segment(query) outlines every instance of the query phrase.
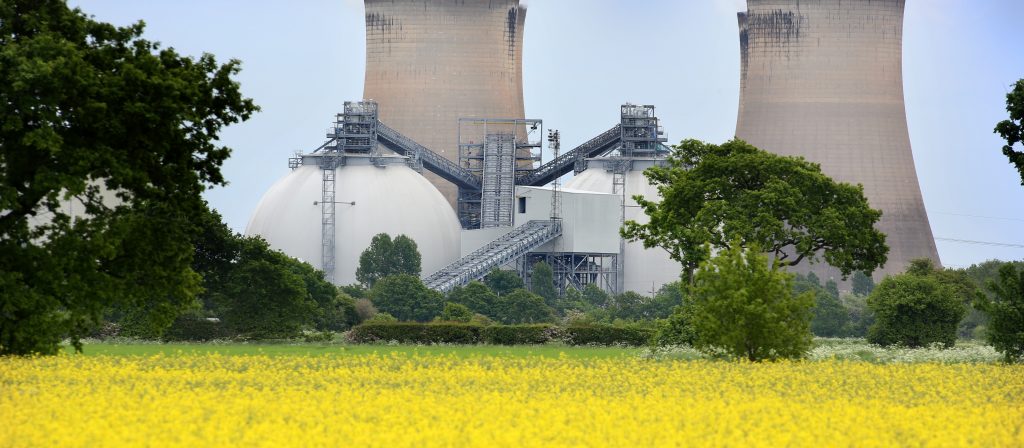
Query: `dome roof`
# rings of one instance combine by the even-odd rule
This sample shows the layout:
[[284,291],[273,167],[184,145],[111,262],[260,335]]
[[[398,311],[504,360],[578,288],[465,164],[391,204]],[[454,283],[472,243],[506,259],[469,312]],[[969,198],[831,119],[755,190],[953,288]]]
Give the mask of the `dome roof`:
[[[341,203],[336,204],[336,262],[334,279],[337,284],[354,284],[359,255],[368,247],[373,236],[380,233],[386,233],[394,237],[402,233],[416,241],[422,259],[422,275],[429,275],[457,259],[460,253],[460,224],[452,208],[434,186],[421,175],[403,163],[388,163],[381,167],[373,165],[367,157],[347,156],[345,165],[336,169],[336,202],[352,202],[356,205]],[[321,206],[313,203],[322,199],[322,175],[315,156],[304,156],[302,165],[274,184],[265,194],[251,217],[245,234],[262,236],[274,248],[322,269],[321,244]]]
[[[626,242],[624,258],[624,290],[636,292],[645,295],[650,295],[667,283],[679,281],[682,269],[681,265],[669,257],[667,252],[660,248],[645,249],[642,242]],[[650,220],[632,198],[633,195],[641,195],[649,199],[659,198],[656,187],[649,184],[642,170],[655,164],[656,160],[638,159],[633,162],[633,169],[625,174],[626,203],[625,219],[645,223]],[[576,176],[566,183],[566,189],[609,193],[613,193],[613,174],[605,169],[604,165],[600,159],[588,160],[588,169]]]

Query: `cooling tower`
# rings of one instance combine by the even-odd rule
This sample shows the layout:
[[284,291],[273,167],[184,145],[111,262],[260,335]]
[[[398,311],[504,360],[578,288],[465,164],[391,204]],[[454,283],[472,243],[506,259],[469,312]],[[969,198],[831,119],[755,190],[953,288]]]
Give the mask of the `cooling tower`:
[[[454,161],[458,160],[458,118],[524,118],[521,63],[525,8],[516,0],[365,0],[366,36],[366,72],[363,98],[378,101],[380,120],[408,137]],[[457,187],[430,173],[424,173],[454,208],[457,196]],[[463,135],[463,142],[474,140],[474,136]]]
[[[393,237],[403,233],[416,241],[422,260],[422,275],[429,275],[457,259],[460,252],[460,225],[454,213],[437,190],[418,173],[407,166],[404,161],[379,166],[366,156],[348,155],[345,164],[336,170],[336,197],[339,202],[337,206],[335,283],[340,285],[356,283],[355,273],[360,255],[369,245],[373,235],[386,232]],[[273,248],[311,264],[318,269],[322,269],[322,222],[321,207],[315,203],[322,198],[323,179],[318,155],[304,155],[300,166],[273,185],[264,195],[249,221],[245,234],[262,236]]]
[[[885,233],[890,250],[887,263],[875,276],[902,272],[912,258],[928,258],[939,261],[916,175],[905,113],[902,76],[902,31],[905,0],[747,0],[748,11],[739,15],[741,54],[741,89],[736,136],[758,147],[781,155],[802,156],[821,165],[824,172],[839,181],[862,184],[871,206],[884,212],[877,229]],[[839,277],[837,270],[821,264],[797,271],[813,270],[825,278]]]

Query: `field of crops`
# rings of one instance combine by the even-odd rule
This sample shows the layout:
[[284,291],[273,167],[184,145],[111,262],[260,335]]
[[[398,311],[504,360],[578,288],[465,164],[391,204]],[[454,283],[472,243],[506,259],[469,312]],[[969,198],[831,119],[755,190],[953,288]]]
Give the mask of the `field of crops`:
[[791,362],[756,364],[692,360],[643,359],[639,357],[460,356],[393,353],[344,356],[288,356],[197,354],[130,356],[66,356],[0,360],[0,446],[452,446],[588,445],[615,446],[713,445],[746,446],[1024,446],[1024,366],[918,363],[882,364],[840,361]]

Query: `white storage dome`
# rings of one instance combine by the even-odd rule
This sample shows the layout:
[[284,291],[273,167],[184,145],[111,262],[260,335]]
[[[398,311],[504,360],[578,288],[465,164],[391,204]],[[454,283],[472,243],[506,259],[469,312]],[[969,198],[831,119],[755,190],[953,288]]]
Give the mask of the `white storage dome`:
[[[336,202],[355,202],[355,205],[336,203],[336,262],[334,280],[339,285],[355,283],[359,256],[368,247],[373,236],[380,233],[387,233],[394,237],[400,234],[407,235],[416,242],[422,258],[422,276],[429,275],[457,259],[460,253],[460,225],[454,210],[434,186],[421,175],[393,157],[382,167],[374,166],[366,156],[347,156],[345,165],[336,169]],[[318,156],[304,156],[302,165],[274,184],[261,199],[246,228],[246,235],[261,235],[274,248],[322,269],[321,206],[313,204],[322,200],[322,172],[317,163]]]
[[[681,265],[670,258],[665,250],[658,248],[645,249],[641,241],[627,242],[625,247],[624,262],[624,290],[638,293],[649,296],[667,283],[678,281],[682,270]],[[641,195],[650,200],[657,200],[659,196],[656,187],[649,184],[642,170],[654,165],[658,159],[638,159],[633,161],[633,169],[625,174],[626,201],[625,219],[645,223],[650,220],[632,198],[633,195]],[[604,162],[600,159],[590,159],[588,163],[588,169],[572,178],[565,186],[569,189],[608,193],[613,193],[613,174],[605,169]]]

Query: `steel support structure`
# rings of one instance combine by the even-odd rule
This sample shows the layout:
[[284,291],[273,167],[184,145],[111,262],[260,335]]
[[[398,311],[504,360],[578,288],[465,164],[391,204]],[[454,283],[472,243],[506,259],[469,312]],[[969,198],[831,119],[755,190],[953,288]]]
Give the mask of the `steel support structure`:
[[539,262],[545,262],[552,268],[555,284],[560,296],[564,296],[567,289],[572,288],[580,291],[589,284],[594,284],[604,291],[614,294],[618,291],[621,275],[617,268],[618,254],[595,253],[545,252],[547,253],[530,253],[517,261],[517,269],[519,274],[528,288],[532,287],[532,274],[533,266]]

